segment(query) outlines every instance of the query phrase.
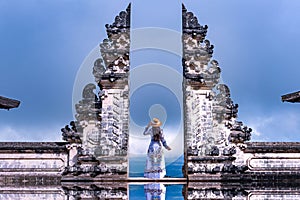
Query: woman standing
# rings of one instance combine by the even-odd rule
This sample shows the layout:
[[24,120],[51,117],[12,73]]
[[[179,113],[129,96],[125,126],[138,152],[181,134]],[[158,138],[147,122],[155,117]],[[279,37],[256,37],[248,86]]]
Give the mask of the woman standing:
[[164,138],[162,129],[160,127],[162,124],[159,119],[155,118],[153,118],[153,119],[148,125],[145,129],[145,130],[143,134],[145,135],[149,135],[151,136],[151,140],[150,144],[148,148],[147,158],[146,165],[144,173],[144,177],[147,178],[163,178],[166,174],[165,162],[163,152],[162,146],[164,146],[167,150],[171,150],[171,149],[167,144],[165,139]]

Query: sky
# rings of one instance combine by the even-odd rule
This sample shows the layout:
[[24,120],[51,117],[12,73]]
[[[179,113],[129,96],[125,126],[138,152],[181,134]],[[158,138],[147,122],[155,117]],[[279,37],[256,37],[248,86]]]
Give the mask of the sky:
[[[300,90],[300,85],[298,61],[300,42],[300,2],[296,0],[229,0],[225,1],[209,0],[162,1],[156,0],[149,1],[127,0],[102,1],[64,0],[0,0],[0,95],[20,100],[21,104],[19,108],[10,110],[0,110],[0,141],[61,141],[60,129],[74,119],[73,105],[76,100],[77,84],[83,64],[91,53],[106,37],[105,24],[112,23],[116,15],[131,2],[132,6],[131,25],[133,30],[155,27],[174,31],[174,40],[181,31],[181,2],[196,15],[200,24],[209,26],[207,37],[215,47],[213,56],[219,63],[222,73],[222,79],[230,88],[233,101],[239,104],[239,120],[253,129],[252,141],[300,141],[300,105],[281,102],[281,95]],[[139,127],[145,126],[154,113],[164,114],[166,129],[170,132],[179,129],[182,115],[178,98],[170,88],[153,83],[148,83],[131,93],[131,119]],[[150,65],[163,65],[165,69],[173,69],[176,78],[176,72],[180,73],[182,68],[180,55],[159,49],[143,49],[131,51],[131,70]],[[161,41],[169,41],[176,46],[181,43],[162,35],[157,35]],[[140,38],[132,37],[132,44]],[[147,77],[141,76],[140,81]],[[171,78],[166,74],[165,79]]]

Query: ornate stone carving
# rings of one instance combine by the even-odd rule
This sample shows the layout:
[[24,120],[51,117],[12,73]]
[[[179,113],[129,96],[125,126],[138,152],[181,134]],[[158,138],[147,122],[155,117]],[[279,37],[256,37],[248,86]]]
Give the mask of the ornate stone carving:
[[111,81],[109,82],[114,82],[118,79],[128,76],[129,66],[130,66],[129,62],[130,40],[130,10],[131,6],[130,4],[125,11],[120,12],[119,16],[115,17],[115,22],[110,25],[107,24],[106,27],[108,38],[103,40],[103,41],[100,45],[100,50],[102,58],[100,58],[94,63],[93,73],[95,77],[96,82],[99,83],[102,79]]
[[74,121],[71,121],[70,124],[71,128],[70,129],[69,125],[67,125],[63,128],[61,129],[62,133],[62,139],[70,143],[80,143],[82,142],[80,137],[82,133],[81,131],[81,134],[77,132],[77,130],[76,125]]
[[196,18],[192,12],[187,12],[187,10],[183,4],[182,5],[182,29],[183,33],[186,33],[194,36],[197,40],[198,41],[202,42],[206,35],[208,26],[207,25],[203,26],[200,25],[198,21],[197,16]]
[[187,199],[233,199],[246,199],[248,196],[248,192],[247,192],[241,188],[198,188],[188,189],[188,195]]
[[[219,173],[232,172],[237,170],[227,170],[229,165],[233,169],[236,164],[232,164],[232,161],[226,161],[218,163],[197,161],[188,158],[191,156],[210,156],[212,160],[216,157],[234,157],[239,147],[246,141],[250,139],[251,130],[236,121],[238,110],[238,104],[234,104],[230,96],[230,91],[227,85],[220,83],[220,76],[221,70],[217,61],[212,59],[214,47],[209,40],[205,39],[208,26],[201,26],[196,16],[190,12],[183,6],[182,9],[182,30],[183,56],[182,60],[184,80],[184,84],[183,88],[185,109],[184,117],[186,154],[188,162],[188,173],[192,174],[197,173]],[[238,170],[243,164],[235,166]]]
[[[123,175],[127,173],[127,166],[125,165],[112,165],[112,164],[101,161],[100,161],[92,154],[85,150],[80,146],[70,146],[69,149],[70,151],[69,156],[70,154],[70,159],[69,166],[65,167],[64,171],[63,171],[62,175],[68,175],[79,176],[81,175],[86,176],[95,177],[99,175],[104,175],[108,176],[114,174],[118,174]],[[74,152],[73,154],[72,152],[72,147]]]
[[230,91],[228,86],[224,84],[218,84],[216,87],[216,88],[218,92],[214,97],[213,99],[215,100],[215,105],[213,109],[213,112],[218,123],[222,123],[223,122],[224,122],[224,124],[226,119],[228,123],[232,118],[237,118],[238,106],[238,104],[234,104],[230,97]]
[[82,97],[83,99],[76,104],[75,106],[77,114],[75,116],[78,122],[87,121],[98,121],[100,120],[101,106],[101,100],[94,92],[94,91],[96,88],[96,86],[95,85],[90,83],[91,84],[86,85],[84,89],[83,88]]
[[[72,155],[72,160],[63,173],[65,175],[88,175],[93,177],[103,173],[108,175],[115,174],[127,174],[127,158],[129,127],[129,91],[128,80],[130,65],[129,61],[130,39],[130,3],[128,7],[125,11],[120,12],[111,25],[106,24],[106,29],[108,38],[103,40],[100,46],[101,57],[94,62],[93,73],[97,85],[90,83],[83,88],[82,99],[75,105],[76,111],[76,121],[71,124],[72,128],[66,127],[62,129],[64,139],[72,143],[76,142],[80,144],[79,135],[82,142],[82,146],[70,146],[69,150]],[[96,85],[99,87],[100,91],[96,94]]]
[[108,37],[113,36],[111,35],[117,34],[121,32],[127,32],[130,27],[130,18],[131,8],[131,4],[129,4],[125,11],[121,11],[118,16],[115,17],[115,20],[111,25],[107,24],[105,25]]
[[127,190],[127,188],[122,186],[118,187],[117,185],[110,186],[104,187],[106,186],[98,186],[94,184],[91,185],[87,186],[83,185],[77,186],[64,186],[63,189],[64,193],[68,198],[77,199],[125,199],[123,200],[128,199]]
[[123,172],[127,170],[127,152],[128,148],[129,126],[129,81],[128,83],[130,64],[129,60],[130,42],[130,3],[128,8],[120,13],[115,19],[115,22],[110,25],[106,25],[108,38],[103,40],[103,41],[100,45],[100,51],[102,56],[103,57],[95,61],[93,73],[96,81],[101,91],[99,95],[102,100],[102,104],[100,130],[101,134],[99,138],[99,147],[95,154],[95,155],[99,161],[106,163],[115,171],[121,171]]
[[202,86],[210,87],[214,87],[218,83],[220,74],[220,69],[218,66],[218,62],[214,60],[210,61],[212,57],[213,51],[214,46],[210,44],[210,40],[204,40],[207,32],[207,25],[203,26],[200,25],[197,18],[192,12],[187,12],[186,8],[182,4],[182,29],[183,33],[182,37],[183,47],[183,56],[182,60],[184,69],[184,77],[193,81],[200,82]]
[[229,137],[229,141],[233,143],[244,143],[245,141],[249,141],[251,139],[251,135],[252,129],[247,127],[248,126],[244,126],[242,122],[239,121],[235,121],[235,122],[231,128],[230,136]]

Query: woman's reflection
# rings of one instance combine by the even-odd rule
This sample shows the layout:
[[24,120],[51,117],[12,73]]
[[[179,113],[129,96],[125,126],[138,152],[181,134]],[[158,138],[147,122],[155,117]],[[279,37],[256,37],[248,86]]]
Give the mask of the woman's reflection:
[[144,186],[144,190],[145,194],[147,200],[165,200],[166,192],[166,187],[161,183],[153,183],[149,184],[145,184]]

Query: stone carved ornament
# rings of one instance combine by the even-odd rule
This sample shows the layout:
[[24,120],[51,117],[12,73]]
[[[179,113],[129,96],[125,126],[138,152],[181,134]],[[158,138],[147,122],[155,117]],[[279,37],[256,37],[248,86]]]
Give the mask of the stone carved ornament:
[[[185,94],[189,104],[194,105],[189,112],[187,116],[194,115],[192,120],[203,120],[192,124],[188,120],[188,129],[193,139],[188,144],[187,150],[188,154],[188,174],[207,173],[211,174],[220,173],[243,173],[249,168],[244,164],[235,164],[236,155],[246,140],[250,140],[252,130],[239,121],[237,122],[238,104],[234,104],[231,98],[230,91],[228,86],[220,83],[220,78],[221,70],[217,61],[212,59],[214,46],[206,38],[208,27],[207,25],[202,26],[192,12],[188,12],[184,5],[182,7],[182,32],[183,54],[182,63],[186,89]],[[201,99],[201,106],[206,107],[206,110],[199,113],[195,113],[195,105],[200,105],[197,99]],[[211,109],[212,113],[212,122],[208,121],[211,115],[207,109]],[[206,95],[195,91],[198,90],[208,91]],[[207,158],[207,161],[196,159],[198,157]],[[203,127],[205,123],[207,126]],[[201,95],[206,97],[200,97]]]
[[101,79],[107,79],[112,82],[127,75],[127,73],[129,70],[129,62],[130,40],[130,14],[131,6],[130,3],[126,10],[119,13],[119,15],[115,18],[115,22],[110,25],[106,24],[106,29],[108,38],[103,40],[103,41],[100,45],[100,50],[102,57],[95,62],[93,70],[93,75],[95,76],[95,80],[98,84]]
[[234,140],[241,143],[250,139],[250,135],[251,130],[240,122],[236,122],[238,110],[238,104],[234,104],[230,97],[230,91],[228,86],[219,82],[221,70],[217,61],[215,60],[211,60],[213,52],[213,45],[210,44],[209,40],[205,39],[208,27],[207,25],[203,26],[200,25],[196,16],[192,12],[188,12],[184,5],[182,5],[182,16],[183,48],[183,65],[185,78],[199,83],[206,88],[210,89],[211,91],[207,98],[213,102],[213,116],[215,123],[224,125],[232,131],[230,142]]
[[[84,139],[83,134],[83,129],[87,127],[92,121],[95,127],[96,126],[94,131],[98,130],[97,137],[91,139],[95,139],[96,143],[100,142],[102,133],[102,117],[105,117],[102,104],[107,96],[106,92],[100,83],[103,80],[107,80],[113,82],[119,79],[127,78],[129,69],[130,30],[130,3],[126,10],[119,13],[114,22],[110,25],[106,24],[106,29],[108,38],[103,40],[100,46],[101,57],[94,62],[93,73],[96,83],[100,88],[100,92],[97,94],[95,93],[96,85],[91,83],[85,86],[82,93],[82,99],[75,106],[77,114],[75,115],[76,121],[70,122],[71,128],[68,125],[61,129],[63,138],[65,140],[72,144],[79,144],[69,148],[74,148],[77,153],[75,163],[65,168],[63,175],[72,175],[76,176],[84,174],[94,177],[100,174],[122,174],[127,171],[125,166],[121,165],[109,166],[104,162],[100,162],[96,159],[95,154],[100,155],[106,152],[100,150],[100,146],[95,149],[86,149],[86,141],[81,141]],[[109,140],[109,144],[119,151],[127,151],[127,140],[119,142],[119,135],[113,134],[113,138],[105,137],[105,140]],[[113,123],[110,127],[119,128],[117,124]],[[91,134],[88,134],[86,139],[90,140]]]
[[110,187],[103,187],[92,184],[93,185],[87,186],[64,186],[63,189],[65,195],[74,199],[125,199],[123,200],[128,199],[127,193],[127,189],[122,187],[118,188],[115,185],[114,188]]

